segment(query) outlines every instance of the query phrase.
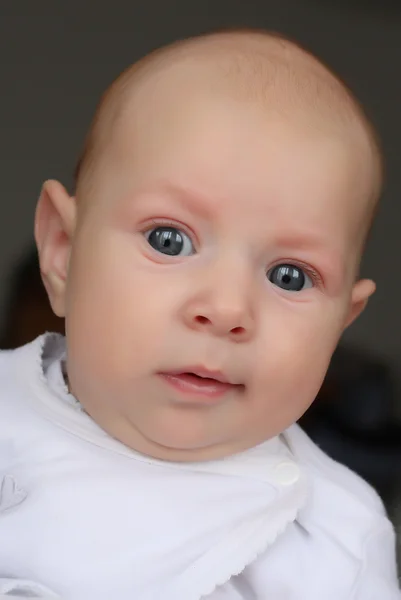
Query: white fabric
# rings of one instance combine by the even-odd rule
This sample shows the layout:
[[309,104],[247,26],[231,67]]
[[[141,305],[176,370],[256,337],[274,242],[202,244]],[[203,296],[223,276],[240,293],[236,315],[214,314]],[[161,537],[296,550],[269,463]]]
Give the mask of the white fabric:
[[321,453],[296,425],[280,436],[242,454],[224,460],[194,464],[165,463],[138,454],[107,435],[82,410],[66,389],[60,368],[64,350],[62,337],[47,335],[14,352],[0,353],[0,598],[25,597],[68,600],[304,600],[400,600],[394,557],[394,533],[376,494],[363,481]]

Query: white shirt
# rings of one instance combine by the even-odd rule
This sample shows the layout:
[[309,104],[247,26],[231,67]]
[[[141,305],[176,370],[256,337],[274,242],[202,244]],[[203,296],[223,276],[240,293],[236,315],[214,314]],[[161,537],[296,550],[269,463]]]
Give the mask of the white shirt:
[[401,600],[396,573],[394,532],[377,495],[365,482],[323,454],[296,425],[277,437],[243,453],[221,460],[195,464],[162,462],[136,453],[108,435],[85,414],[77,401],[68,394],[61,371],[64,349],[63,338],[47,334],[19,350],[0,354],[0,597],[28,597],[76,600]]

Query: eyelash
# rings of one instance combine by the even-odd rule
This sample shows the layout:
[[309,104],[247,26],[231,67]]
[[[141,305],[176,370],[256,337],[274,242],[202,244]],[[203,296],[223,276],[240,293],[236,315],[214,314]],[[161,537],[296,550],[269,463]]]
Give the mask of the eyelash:
[[149,224],[148,224],[142,229],[142,233],[146,233],[154,228],[161,227],[170,227],[175,228],[181,230],[190,238],[194,245],[194,246],[198,246],[199,244],[198,240],[196,236],[193,231],[189,229],[186,225],[178,221],[174,221],[167,219],[159,218],[161,219],[152,219]]
[[[173,227],[181,230],[189,236],[195,247],[199,245],[198,240],[193,231],[189,230],[189,228],[180,222],[162,218],[158,219],[152,219],[149,226],[148,224],[141,232],[146,233],[154,228],[161,227]],[[277,262],[268,269],[270,271],[281,264],[287,264],[303,270],[310,278],[316,287],[323,287],[324,281],[320,273],[309,265],[305,263],[291,259],[287,260],[283,259]]]

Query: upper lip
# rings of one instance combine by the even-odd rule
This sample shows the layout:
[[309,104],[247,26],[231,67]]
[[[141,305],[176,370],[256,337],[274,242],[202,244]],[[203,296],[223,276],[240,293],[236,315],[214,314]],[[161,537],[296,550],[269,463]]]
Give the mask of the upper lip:
[[219,382],[228,384],[233,385],[238,385],[238,383],[234,382],[221,371],[217,370],[211,370],[204,367],[198,366],[192,366],[184,368],[166,372],[163,374],[175,376],[186,374],[190,374],[198,376],[202,378],[207,378],[215,380]]

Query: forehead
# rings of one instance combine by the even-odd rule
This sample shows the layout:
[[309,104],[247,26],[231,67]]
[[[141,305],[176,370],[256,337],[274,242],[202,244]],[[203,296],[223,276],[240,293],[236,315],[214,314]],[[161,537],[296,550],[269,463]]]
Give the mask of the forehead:
[[152,188],[157,181],[168,181],[184,188],[198,190],[200,198],[214,210],[230,208],[231,214],[244,212],[253,217],[266,210],[280,218],[317,221],[322,228],[324,221],[331,230],[335,219],[344,228],[356,208],[361,206],[367,178],[361,177],[362,158],[353,139],[330,127],[325,129],[311,119],[291,118],[273,109],[263,110],[258,106],[208,94],[198,93],[178,106],[172,102],[159,103],[157,110],[149,103],[139,115],[134,112],[125,118],[124,124],[109,155],[115,168],[110,169],[110,175],[128,190]]

